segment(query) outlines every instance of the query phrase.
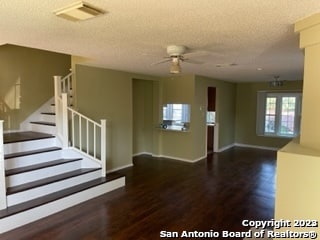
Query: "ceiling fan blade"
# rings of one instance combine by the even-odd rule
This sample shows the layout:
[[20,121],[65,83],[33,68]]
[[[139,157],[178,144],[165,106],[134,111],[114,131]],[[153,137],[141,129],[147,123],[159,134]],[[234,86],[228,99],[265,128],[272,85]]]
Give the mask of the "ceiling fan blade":
[[204,64],[204,62],[200,61],[199,61],[192,59],[184,58],[186,59],[181,60],[184,62],[194,64]]
[[202,57],[210,55],[211,54],[207,51],[196,51],[192,52],[188,52],[183,55],[187,58]]
[[152,67],[154,65],[156,65],[167,62],[171,61],[171,60],[170,56],[169,58],[166,58],[157,62],[151,63]]

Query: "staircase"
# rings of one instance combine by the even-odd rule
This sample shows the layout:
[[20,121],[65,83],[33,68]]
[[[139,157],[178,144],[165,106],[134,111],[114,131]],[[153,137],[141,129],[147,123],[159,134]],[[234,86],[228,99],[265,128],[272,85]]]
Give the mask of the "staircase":
[[[75,134],[75,122],[73,121],[72,134],[71,138],[68,133],[67,139],[62,139],[58,137],[59,133],[58,128],[62,129],[64,133],[66,129],[69,131],[66,126],[57,126],[57,111],[56,106],[48,103],[40,108],[45,111],[38,112],[32,117],[37,120],[30,121],[25,127],[26,129],[22,131],[3,134],[3,145],[0,140],[0,170],[2,178],[0,183],[0,233],[5,232],[55,213],[113,190],[125,185],[125,177],[116,173],[108,174],[105,173],[105,155],[103,152],[99,154],[94,150],[90,149],[89,144],[91,139],[88,135],[83,148],[81,131]],[[70,110],[72,113],[72,120],[79,119],[82,121],[83,115],[77,118],[74,110]],[[2,132],[3,120],[0,124],[0,132]],[[76,141],[75,136],[79,136],[80,140]],[[70,142],[70,146],[66,146],[66,142]],[[101,148],[106,143],[102,141]],[[67,108],[65,105],[64,109],[65,113]],[[86,128],[89,129],[89,121]],[[100,155],[100,161],[96,156]],[[101,133],[102,139],[105,135]]]

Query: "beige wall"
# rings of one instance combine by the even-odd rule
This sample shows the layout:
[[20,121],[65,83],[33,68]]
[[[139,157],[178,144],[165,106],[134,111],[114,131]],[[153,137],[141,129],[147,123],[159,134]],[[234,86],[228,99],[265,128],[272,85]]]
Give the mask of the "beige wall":
[[[293,223],[296,220],[305,220],[309,219],[319,221],[320,217],[319,205],[320,201],[319,181],[320,179],[320,151],[305,147],[299,144],[299,139],[291,142],[279,151],[278,150],[277,163],[277,176],[276,187],[275,210],[275,219],[284,219],[289,220]],[[282,228],[277,231],[291,230],[292,231],[317,231],[319,235],[319,228],[304,227],[296,228],[293,227],[289,228]]]
[[100,119],[107,119],[107,133],[108,137],[107,150],[107,170],[112,170],[132,164],[133,142],[133,79],[146,79],[155,80],[155,77],[141,76],[136,74],[88,66],[76,65],[77,85],[76,93],[77,95],[77,107],[79,112],[88,116],[96,121],[100,121]]
[[157,82],[137,79],[133,79],[133,96],[132,100],[133,108],[133,153],[134,155],[143,153],[147,153],[151,154],[153,151],[153,136],[155,128],[155,123],[157,119],[154,120],[154,84],[157,84]]
[[[108,166],[109,170],[131,164],[131,154],[150,153],[156,156],[163,156],[188,161],[196,161],[206,156],[206,124],[205,119],[207,100],[207,86],[217,86],[220,92],[217,97],[217,107],[222,109],[220,116],[223,121],[219,140],[222,147],[233,143],[234,137],[234,121],[235,85],[233,84],[193,75],[177,76],[159,79],[146,77],[139,78],[133,74],[104,69],[76,65],[78,105],[80,111],[97,120],[103,117],[110,121],[111,143],[109,147],[111,154],[108,158],[111,162]],[[186,132],[164,131],[158,128],[162,114],[162,107],[163,103],[186,103],[191,105],[191,120],[190,131]]]
[[302,81],[286,81],[283,87],[269,87],[268,82],[258,83],[237,83],[236,102],[236,114],[235,137],[235,143],[260,146],[275,148],[280,148],[287,144],[287,143],[293,139],[289,138],[277,138],[273,137],[257,136],[256,131],[256,125],[257,103],[257,91],[280,91],[295,90],[302,91]]
[[[320,111],[317,105],[320,100],[319,88],[320,86],[319,80],[320,44],[320,14],[316,14],[298,22],[295,26],[295,30],[300,32],[300,47],[305,49],[304,73],[303,86],[302,110],[301,133],[300,139],[291,142],[278,152],[277,163],[276,200],[275,209],[275,217],[278,219],[287,219],[292,221],[295,219],[313,219],[318,222],[320,218],[320,213],[319,209],[320,197],[319,185],[320,181],[320,130],[319,125],[320,115]],[[316,231],[319,236],[319,227],[315,228],[297,228],[288,230],[303,231]],[[278,231],[286,230],[285,228]]]
[[162,108],[163,104],[174,103],[190,104],[191,110],[190,123],[190,127],[189,131],[185,132],[179,131],[169,131],[158,129],[159,139],[160,137],[159,144],[159,152],[161,156],[163,156],[180,159],[182,160],[191,161],[195,159],[195,149],[199,146],[194,144],[193,139],[197,126],[197,122],[195,122],[194,118],[196,111],[194,104],[194,92],[195,80],[194,75],[186,75],[184,76],[175,76],[167,78],[162,78],[160,82],[161,93],[160,96],[160,108]]
[[65,75],[69,72],[71,61],[69,55],[62,54],[12,45],[4,45],[0,47],[0,101],[4,101],[9,109],[7,113],[3,113],[0,107],[0,118],[5,120],[5,130],[14,130],[19,129],[20,123],[33,112],[54,95],[53,90],[54,86],[53,81],[53,75]]
[[[207,107],[207,87],[216,87],[216,122],[218,125],[219,131],[218,148],[221,149],[230,146],[234,143],[235,121],[235,107],[236,85],[233,83],[222,81],[200,76],[196,76],[196,91],[195,102],[199,110],[201,106],[202,111],[198,113],[198,128],[196,132],[198,133],[195,139],[196,142],[201,142],[203,146],[206,146],[206,135],[205,114]],[[215,127],[215,133],[217,130]]]
[[[320,101],[320,96],[319,92],[320,88],[319,74],[320,64],[320,41],[318,44],[309,46],[305,50],[305,54],[304,89],[304,93],[302,107],[302,111],[303,117],[301,121],[301,144],[313,148],[320,150],[320,124],[319,126],[320,118],[320,112],[316,106],[317,106]],[[320,28],[319,33],[320,35]]]

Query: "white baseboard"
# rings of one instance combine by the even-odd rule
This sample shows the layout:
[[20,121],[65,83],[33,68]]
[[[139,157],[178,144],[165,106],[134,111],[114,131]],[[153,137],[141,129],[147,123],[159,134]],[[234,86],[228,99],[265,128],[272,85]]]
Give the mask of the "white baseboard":
[[147,152],[140,152],[142,153],[137,153],[132,156],[134,157],[142,155],[149,155],[156,158],[167,158],[169,159],[181,161],[191,163],[196,162],[204,158],[205,157],[197,159],[193,160],[192,160],[181,158],[171,156],[163,155],[157,155]]
[[218,148],[218,152],[222,152],[227,150],[235,146],[234,142],[233,144],[228,145],[223,147],[219,149]]
[[269,147],[257,145],[243,144],[239,143],[235,143],[234,146],[241,147],[253,148],[260,149],[269,150],[276,151],[280,149],[281,148]]
[[116,168],[112,168],[114,169],[107,170],[107,173],[111,173],[117,171],[130,167],[134,166],[133,165],[132,163],[127,165],[126,165]]
[[269,150],[276,151],[280,149],[280,148],[271,147],[256,145],[245,144],[239,143],[235,143],[225,146],[224,147],[219,149],[218,152],[222,152],[227,150],[233,147],[243,147],[259,149]]
[[206,156],[203,156],[199,158],[191,160],[191,159],[180,158],[172,156],[162,155],[152,155],[152,157],[161,158],[165,158],[174,160],[181,161],[189,163],[193,163],[197,162],[206,158]]
[[132,155],[134,157],[142,155],[154,155],[152,153],[148,152],[138,152],[140,153],[136,153]]
[[193,163],[206,159],[207,156],[205,155],[201,157],[194,160],[193,159]]
[[[217,150],[219,151],[216,152],[222,152],[227,150],[233,147],[243,147],[268,150],[276,151],[280,149],[280,148],[269,147],[256,145],[243,144],[239,143],[233,143],[228,145],[227,145]],[[194,160],[181,158],[172,156],[162,155],[157,155],[147,152],[140,152],[142,153],[137,153],[133,155],[133,157],[143,155],[151,155],[152,157],[161,158],[166,158],[190,163],[194,163],[206,158],[206,156],[203,156]]]
[[166,158],[179,161],[190,163],[193,163],[198,160],[194,160],[182,158],[171,156],[164,155],[160,155],[161,158]]

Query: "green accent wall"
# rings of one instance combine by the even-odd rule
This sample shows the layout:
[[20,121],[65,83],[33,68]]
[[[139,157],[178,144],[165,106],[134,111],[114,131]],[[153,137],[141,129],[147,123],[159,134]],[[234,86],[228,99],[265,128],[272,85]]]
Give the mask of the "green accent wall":
[[4,130],[16,130],[20,128],[20,123],[47,101],[54,95],[54,90],[53,76],[58,75],[65,76],[69,71],[71,64],[71,59],[70,55],[63,54],[12,45],[7,44],[0,46],[0,119],[4,119]]
[[133,79],[133,95],[132,99],[133,109],[133,154],[139,154],[144,153],[153,154],[153,145],[154,139],[153,137],[155,125],[154,122],[158,122],[155,114],[154,116],[154,108],[158,108],[158,106],[154,106],[154,96],[157,92],[154,93],[154,85],[158,85],[157,81],[142,80],[138,79]]
[[270,87],[268,82],[258,83],[237,83],[236,102],[236,113],[235,136],[235,143],[275,148],[280,148],[284,146],[293,139],[289,138],[271,137],[257,136],[256,131],[257,98],[257,91],[280,91],[297,90],[302,91],[302,81],[286,81],[282,87]]
[[[103,118],[107,119],[108,124],[108,170],[120,168],[132,164],[132,155],[136,154],[147,153],[157,156],[168,157],[192,162],[204,158],[206,154],[206,131],[207,87],[216,87],[216,122],[218,126],[218,138],[216,144],[219,151],[232,146],[236,143],[269,147],[280,147],[287,143],[288,139],[257,137],[255,133],[256,107],[256,91],[268,89],[268,83],[233,83],[195,75],[183,75],[162,78],[80,65],[76,65],[78,108],[80,112],[98,121]],[[158,128],[162,115],[162,107],[163,103],[185,103],[191,105],[191,116],[190,131],[184,132],[164,131]],[[285,89],[301,89],[301,81],[286,82]]]
[[[191,115],[190,118],[190,127],[189,131],[185,132],[181,131],[171,131],[158,129],[158,133],[160,138],[160,155],[162,156],[175,158],[190,161],[194,160],[197,156],[195,154],[195,150],[199,145],[194,145],[193,141],[197,124],[194,119],[195,114],[194,99],[195,78],[194,75],[186,75],[182,76],[176,75],[178,76],[174,76],[166,78],[162,78],[160,84],[161,91],[159,108],[161,109],[164,104],[176,103],[185,104],[190,104]],[[160,119],[159,123],[163,121]],[[162,117],[162,112],[160,116]]]
[[207,96],[207,87],[216,87],[216,123],[215,132],[219,131],[218,132],[218,143],[213,143],[218,145],[218,149],[222,149],[230,146],[234,144],[235,122],[235,104],[236,88],[236,84],[201,76],[196,76],[196,84],[195,101],[196,107],[200,112],[197,114],[198,118],[196,122],[198,123],[197,136],[195,139],[195,143],[202,143],[202,152],[206,146],[206,126],[206,122]]
[[[102,119],[107,119],[107,170],[112,170],[133,164],[132,163],[132,155],[134,151],[133,142],[133,137],[137,138],[137,144],[134,149],[144,149],[141,151],[148,151],[152,146],[142,145],[150,140],[151,137],[150,130],[141,132],[140,126],[136,126],[134,137],[133,134],[133,122],[133,107],[139,115],[139,111],[138,106],[144,106],[144,102],[152,101],[152,93],[149,93],[150,86],[147,86],[138,80],[132,79],[151,80],[155,80],[155,77],[94,67],[81,65],[75,65],[77,80],[77,86],[76,90],[77,98],[77,110],[81,113],[98,122]],[[138,123],[141,119],[149,121],[149,116],[142,116],[137,119]],[[133,96],[138,96],[142,99],[136,99],[133,105]],[[141,135],[146,138],[141,140]]]

